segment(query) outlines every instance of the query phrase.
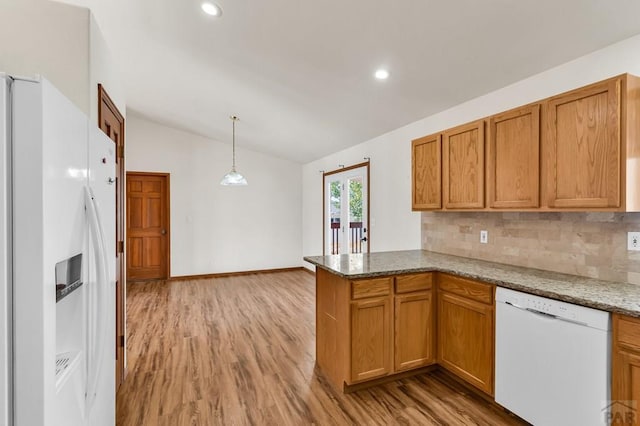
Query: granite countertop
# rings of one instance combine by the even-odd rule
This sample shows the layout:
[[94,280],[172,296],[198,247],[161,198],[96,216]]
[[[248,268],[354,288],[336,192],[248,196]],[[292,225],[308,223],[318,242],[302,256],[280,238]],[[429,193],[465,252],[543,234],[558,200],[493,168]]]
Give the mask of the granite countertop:
[[388,275],[435,271],[447,273],[491,283],[503,287],[593,308],[640,317],[640,286],[623,282],[613,282],[523,267],[502,264],[420,250],[360,254],[354,254],[304,257],[304,260],[339,276],[350,279],[357,279]]

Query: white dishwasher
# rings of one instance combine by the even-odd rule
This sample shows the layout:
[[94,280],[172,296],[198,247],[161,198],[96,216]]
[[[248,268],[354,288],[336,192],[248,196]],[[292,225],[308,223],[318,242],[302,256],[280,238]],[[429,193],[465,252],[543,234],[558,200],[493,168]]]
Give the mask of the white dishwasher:
[[496,293],[495,387],[495,401],[535,426],[585,426],[606,424],[606,410],[610,397],[610,315],[606,312],[498,287]]

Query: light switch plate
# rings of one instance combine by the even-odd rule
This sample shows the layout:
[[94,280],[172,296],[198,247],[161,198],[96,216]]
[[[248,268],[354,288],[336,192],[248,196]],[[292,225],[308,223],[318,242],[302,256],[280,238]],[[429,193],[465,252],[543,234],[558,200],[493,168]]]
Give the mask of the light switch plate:
[[640,232],[628,232],[628,236],[627,247],[629,251],[640,251]]
[[485,244],[489,243],[488,242],[488,231],[484,230],[481,230],[480,233],[480,243]]

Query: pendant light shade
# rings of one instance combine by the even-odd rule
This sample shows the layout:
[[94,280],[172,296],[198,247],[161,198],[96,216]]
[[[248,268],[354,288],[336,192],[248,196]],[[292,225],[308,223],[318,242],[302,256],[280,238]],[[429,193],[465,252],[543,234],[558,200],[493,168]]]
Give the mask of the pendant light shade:
[[231,116],[233,132],[232,135],[232,166],[231,171],[224,176],[220,183],[221,185],[226,186],[244,186],[248,185],[246,178],[240,173],[236,171],[235,162],[235,123],[240,119],[236,116]]

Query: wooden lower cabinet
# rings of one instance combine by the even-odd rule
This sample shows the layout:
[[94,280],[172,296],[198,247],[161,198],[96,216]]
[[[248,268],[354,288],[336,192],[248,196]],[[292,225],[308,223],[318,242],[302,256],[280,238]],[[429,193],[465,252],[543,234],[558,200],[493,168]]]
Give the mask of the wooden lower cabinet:
[[[438,325],[437,343],[438,347],[437,362],[444,368],[485,392],[493,396],[494,378],[494,308],[493,296],[489,303],[447,292],[439,288],[438,295],[437,321]],[[474,286],[483,285],[493,295],[493,286],[476,282],[472,282]],[[442,280],[447,280],[446,275]]]
[[383,297],[359,300],[351,303],[351,382],[357,382],[384,376],[392,372],[391,355],[391,339],[392,334],[391,321],[391,306],[390,297]]
[[494,286],[463,278],[445,274],[419,273],[359,280],[349,280],[319,268],[316,273],[316,357],[318,366],[335,387],[342,390],[371,381],[427,367],[438,362],[445,368],[488,394],[493,395],[494,311]]
[[395,297],[394,327],[395,347],[394,371],[402,371],[432,365],[435,361],[435,352],[433,302],[431,291],[425,291],[399,295]]
[[613,314],[612,379],[612,391],[610,409],[611,425],[640,425],[640,319],[617,314]]
[[346,390],[350,386],[427,366],[435,362],[434,302],[432,292],[434,273],[423,273],[350,280],[319,268],[316,272],[316,357],[317,365],[336,388]]

